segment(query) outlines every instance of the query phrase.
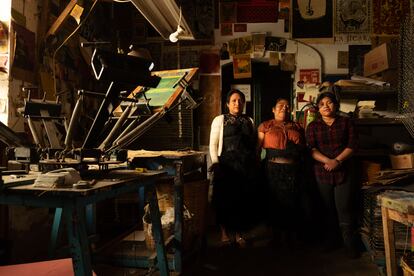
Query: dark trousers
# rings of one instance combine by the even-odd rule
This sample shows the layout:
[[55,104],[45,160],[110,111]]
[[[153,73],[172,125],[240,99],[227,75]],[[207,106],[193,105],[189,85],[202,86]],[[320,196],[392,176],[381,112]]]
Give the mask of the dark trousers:
[[354,232],[354,213],[352,205],[354,192],[352,174],[348,174],[343,183],[339,185],[322,184],[318,183],[319,192],[324,206],[326,222],[326,237],[331,241],[336,238],[339,233],[338,225],[342,231],[342,235],[345,241],[344,232]]

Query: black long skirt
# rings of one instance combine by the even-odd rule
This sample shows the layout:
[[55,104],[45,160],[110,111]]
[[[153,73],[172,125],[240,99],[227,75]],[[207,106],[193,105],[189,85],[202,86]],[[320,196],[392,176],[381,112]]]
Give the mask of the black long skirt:
[[215,210],[217,223],[226,228],[226,230],[234,232],[241,232],[249,230],[262,216],[258,204],[261,190],[257,180],[257,162],[252,158],[245,158],[235,154],[227,153],[220,157],[219,168],[219,172],[213,176],[213,192],[212,203]]

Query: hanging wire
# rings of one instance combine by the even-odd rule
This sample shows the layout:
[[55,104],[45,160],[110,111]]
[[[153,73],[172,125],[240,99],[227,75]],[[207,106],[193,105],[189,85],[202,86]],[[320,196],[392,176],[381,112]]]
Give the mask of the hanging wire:
[[80,23],[75,29],[56,49],[53,54],[52,59],[52,64],[53,80],[54,90],[54,94],[56,97],[58,93],[57,93],[56,74],[56,66],[55,61],[57,53],[77,32],[84,23],[87,20],[91,13],[94,9],[99,0],[95,0],[97,1],[94,1],[89,11],[82,22],[80,22]]

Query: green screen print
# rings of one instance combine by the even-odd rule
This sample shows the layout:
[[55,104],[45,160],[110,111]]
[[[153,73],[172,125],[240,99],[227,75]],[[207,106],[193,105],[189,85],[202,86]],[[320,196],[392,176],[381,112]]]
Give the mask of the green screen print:
[[182,77],[180,76],[169,76],[167,77],[162,77],[160,82],[156,88],[152,88],[145,92],[146,97],[149,101],[149,105],[153,107],[163,106],[173,94],[177,87],[173,88],[173,85]]

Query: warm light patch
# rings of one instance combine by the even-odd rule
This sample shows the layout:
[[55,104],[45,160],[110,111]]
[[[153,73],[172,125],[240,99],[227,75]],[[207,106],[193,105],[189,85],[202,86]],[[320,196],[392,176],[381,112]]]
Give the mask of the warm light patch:
[[10,20],[11,14],[11,0],[1,0],[0,17],[0,21],[7,22]]

